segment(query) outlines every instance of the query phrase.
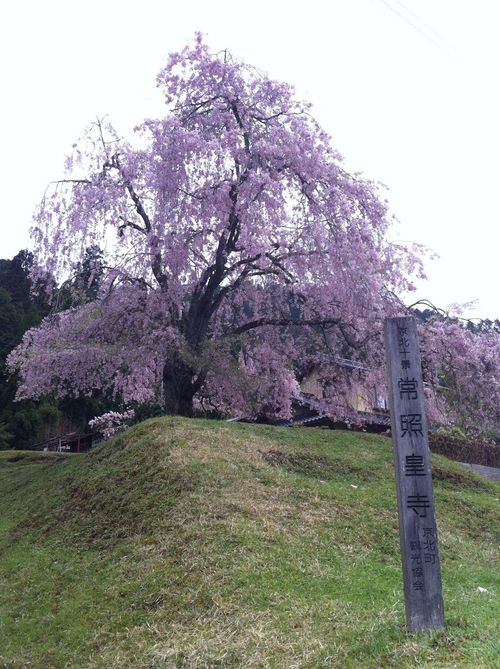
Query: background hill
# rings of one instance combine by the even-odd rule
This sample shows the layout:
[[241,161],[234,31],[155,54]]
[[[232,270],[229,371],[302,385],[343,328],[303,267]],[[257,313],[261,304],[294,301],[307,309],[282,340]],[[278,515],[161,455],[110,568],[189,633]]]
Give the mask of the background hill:
[[417,667],[421,668],[458,667],[490,668],[499,666],[498,542],[500,485],[484,481],[443,457],[433,456],[447,629],[434,634],[405,634],[391,441],[381,436],[317,429],[291,429],[161,417],[140,424],[87,455],[5,451],[0,453],[0,666],[8,668],[220,668]]

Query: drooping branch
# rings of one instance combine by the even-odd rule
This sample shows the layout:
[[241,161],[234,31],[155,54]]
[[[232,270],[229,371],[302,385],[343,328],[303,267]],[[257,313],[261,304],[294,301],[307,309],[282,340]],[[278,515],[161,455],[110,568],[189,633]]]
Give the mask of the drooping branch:
[[[142,202],[131,181],[125,174],[120,162],[118,152],[111,157],[109,165],[117,170],[123,180],[123,183],[128,193],[134,204],[137,213],[144,224],[144,228],[131,221],[124,219],[124,217],[120,217],[124,222],[119,228],[120,233],[123,234],[123,228],[130,227],[144,234],[150,234],[152,230],[151,221]],[[158,250],[153,249],[153,256],[151,268],[154,276],[162,290],[166,290],[168,283],[168,278],[163,270],[161,254]]]
[[292,325],[301,326],[337,325],[341,324],[341,320],[336,318],[324,319],[319,318],[311,319],[304,319],[300,320],[291,318],[283,318],[275,319],[264,317],[252,320],[236,328],[231,334],[236,335],[242,334],[248,331],[266,326],[273,326],[284,327]]
[[349,333],[347,324],[339,318],[321,318],[305,319],[283,318],[272,318],[262,317],[245,323],[234,330],[229,334],[234,335],[239,335],[252,330],[267,326],[283,327],[292,326],[300,326],[298,327],[309,326],[315,327],[322,326],[337,326],[347,345],[351,348],[357,350],[361,349],[373,335],[371,334],[360,340]]
[[151,232],[151,221],[144,207],[129,178],[125,176],[124,172],[120,164],[119,158],[119,154],[115,154],[113,157],[111,162],[115,165],[121,176],[126,189],[130,196],[135,206],[137,212],[144,223],[146,232]]

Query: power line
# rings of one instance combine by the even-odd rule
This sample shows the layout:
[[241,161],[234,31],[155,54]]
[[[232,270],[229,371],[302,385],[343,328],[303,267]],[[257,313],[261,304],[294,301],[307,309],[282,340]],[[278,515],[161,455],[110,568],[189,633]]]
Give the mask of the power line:
[[438,42],[430,35],[413,22],[402,13],[398,9],[394,7],[386,0],[380,0],[383,4],[402,19],[415,30],[432,43],[440,49],[444,50],[442,45]]
[[426,22],[410,9],[402,2],[400,0],[396,0],[397,4],[401,6],[404,10],[429,31],[435,35],[443,44],[452,49],[454,48],[441,34],[434,29]]

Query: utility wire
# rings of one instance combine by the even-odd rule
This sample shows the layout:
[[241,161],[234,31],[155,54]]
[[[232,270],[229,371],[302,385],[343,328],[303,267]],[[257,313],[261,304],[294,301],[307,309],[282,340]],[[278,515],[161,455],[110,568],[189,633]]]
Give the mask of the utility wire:
[[441,50],[444,50],[442,45],[438,42],[430,35],[413,22],[408,18],[401,12],[396,8],[391,5],[387,0],[380,0],[386,7],[405,21],[409,25],[415,30]]
[[429,31],[443,43],[443,44],[452,49],[454,49],[453,45],[448,42],[444,37],[416,14],[402,2],[400,0],[396,0],[397,4],[399,5],[410,15],[425,28]]

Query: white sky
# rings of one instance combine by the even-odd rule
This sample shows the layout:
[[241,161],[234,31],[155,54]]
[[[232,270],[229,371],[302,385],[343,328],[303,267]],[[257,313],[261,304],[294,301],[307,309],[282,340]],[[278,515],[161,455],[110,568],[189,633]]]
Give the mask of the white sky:
[[3,100],[0,109],[0,176],[1,218],[0,257],[10,257],[29,244],[28,229],[32,213],[48,182],[61,176],[64,157],[89,121],[107,113],[121,133],[128,134],[136,122],[164,111],[154,78],[171,51],[181,49],[197,29],[205,33],[213,52],[227,47],[235,56],[268,72],[272,77],[295,84],[298,96],[314,102],[316,119],[332,134],[335,146],[345,156],[347,167],[389,186],[388,198],[400,222],[393,234],[395,238],[423,243],[441,256],[428,266],[429,281],[420,287],[416,297],[428,298],[441,307],[478,299],[467,315],[500,318],[500,300],[498,296],[500,115],[499,86],[500,43],[498,36],[500,8],[495,0],[314,0],[303,1],[261,0],[240,3],[229,0],[175,2],[148,0],[86,0],[82,2],[44,0],[4,3],[0,12],[0,79]]

